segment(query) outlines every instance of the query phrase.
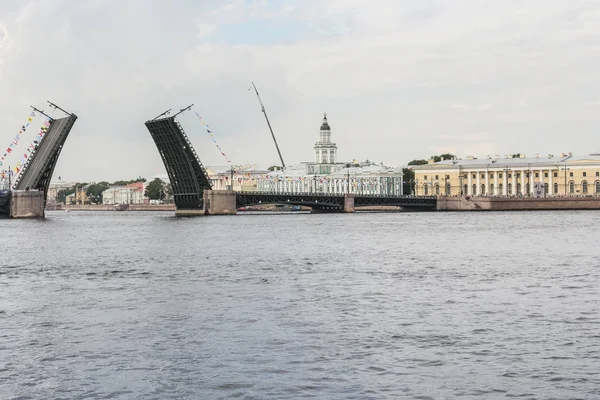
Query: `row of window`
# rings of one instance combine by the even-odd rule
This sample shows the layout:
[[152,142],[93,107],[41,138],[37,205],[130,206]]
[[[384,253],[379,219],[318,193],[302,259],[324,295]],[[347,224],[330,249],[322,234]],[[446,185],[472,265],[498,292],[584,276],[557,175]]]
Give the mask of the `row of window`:
[[[587,181],[582,181],[581,186],[581,192],[585,194],[589,193],[589,185]],[[571,181],[569,183],[569,193],[574,194],[575,192],[575,182]],[[596,194],[600,194],[600,181],[596,181],[594,185]],[[445,185],[445,195],[451,195],[451,186],[449,183]],[[553,194],[559,194],[559,187],[558,183],[553,183]],[[507,195],[513,195],[513,188],[510,182],[507,187]],[[521,185],[519,182],[516,186],[516,194],[518,195],[523,194],[521,190]],[[424,195],[429,195],[429,186],[425,184],[423,185]],[[490,184],[488,194],[495,194],[494,190],[495,188],[494,184]],[[435,195],[440,195],[440,186],[436,184],[434,187],[435,191]],[[486,185],[481,183],[481,190],[480,194],[486,194]],[[498,184],[498,193],[502,195],[503,193],[503,184]],[[549,188],[548,183],[544,183],[544,193],[549,193]],[[472,193],[477,194],[477,184],[472,184]],[[530,184],[525,184],[526,189],[524,193],[530,193]],[[463,193],[468,193],[468,186],[466,183],[463,187]]]
[[[495,174],[491,171],[488,176],[493,179]],[[503,178],[503,174],[498,172],[498,178],[501,179]],[[596,177],[600,177],[600,171],[596,171],[595,174]],[[554,172],[552,177],[557,178],[558,177],[558,173]],[[539,172],[535,172],[534,176],[539,179]],[[476,173],[472,173],[472,179],[476,179]],[[515,177],[520,178],[521,174],[517,172]],[[587,172],[583,171],[583,177],[587,177]],[[544,177],[548,178],[548,172],[544,172]],[[485,174],[481,173],[481,179],[485,179]],[[529,178],[529,173],[525,171],[525,176]],[[512,178],[512,174],[507,174],[507,178]],[[444,179],[450,179],[450,175],[446,175]],[[568,176],[573,177],[573,172],[570,172]],[[439,175],[435,175],[435,180],[439,179]],[[425,174],[424,179],[426,181],[428,177]]]

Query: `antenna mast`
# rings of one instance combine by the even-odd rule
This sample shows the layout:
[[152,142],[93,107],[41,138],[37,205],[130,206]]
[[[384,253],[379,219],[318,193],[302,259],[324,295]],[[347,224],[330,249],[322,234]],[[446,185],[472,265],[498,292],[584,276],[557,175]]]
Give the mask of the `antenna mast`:
[[285,170],[285,164],[282,157],[281,153],[276,140],[270,123],[268,117],[266,113],[266,111],[254,82],[252,82],[252,86],[253,86],[260,103],[262,110],[268,125],[270,131],[274,142],[280,159],[282,164],[282,166]]

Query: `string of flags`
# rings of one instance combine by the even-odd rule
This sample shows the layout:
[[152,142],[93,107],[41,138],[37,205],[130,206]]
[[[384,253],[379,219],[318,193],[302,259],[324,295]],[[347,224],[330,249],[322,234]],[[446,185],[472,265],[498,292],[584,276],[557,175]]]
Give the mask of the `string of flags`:
[[[50,126],[50,119],[46,118],[43,122],[37,134],[24,151],[23,155],[20,158],[15,165],[11,167],[10,171],[3,169],[0,173],[0,179],[4,180],[8,178],[9,173],[12,175],[19,174],[31,155],[47,132]],[[15,153],[18,145],[24,133],[26,132],[36,116],[36,112],[32,111],[29,116],[26,123],[21,128],[2,156],[0,156],[0,166],[3,166],[10,155]]]
[[231,162],[227,156],[216,141],[212,132],[209,125],[205,123],[201,116],[196,112],[195,112],[201,123],[205,128],[211,139],[220,152],[227,162],[227,163],[231,164]]

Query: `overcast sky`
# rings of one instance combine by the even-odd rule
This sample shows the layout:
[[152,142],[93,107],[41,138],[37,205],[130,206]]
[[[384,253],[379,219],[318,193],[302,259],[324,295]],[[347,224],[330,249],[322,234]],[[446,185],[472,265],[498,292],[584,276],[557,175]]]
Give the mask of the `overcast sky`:
[[[141,176],[150,177],[165,170],[144,123],[168,108],[177,109],[191,104],[212,127],[219,145],[235,164],[254,163],[266,167],[279,161],[256,96],[247,89],[253,80],[259,88],[286,164],[312,160],[323,112],[327,112],[340,160],[371,160],[397,166],[441,152],[453,152],[460,156],[517,153],[548,155],[571,151],[577,155],[600,151],[600,79],[600,1],[580,0],[264,0],[114,0],[43,0],[31,1],[1,0],[0,5],[0,146],[8,145],[28,114],[30,103],[48,111],[47,99],[80,116],[63,149],[55,175],[67,180],[111,180]],[[191,112],[180,118],[204,165],[222,165],[226,162]]]

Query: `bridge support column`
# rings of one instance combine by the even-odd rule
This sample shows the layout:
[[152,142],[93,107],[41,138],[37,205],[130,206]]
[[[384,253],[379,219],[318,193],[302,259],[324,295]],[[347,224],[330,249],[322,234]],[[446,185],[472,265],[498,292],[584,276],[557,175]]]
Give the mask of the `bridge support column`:
[[10,214],[10,218],[45,218],[44,206],[45,207],[44,191],[13,191],[11,199]]
[[236,200],[236,194],[234,191],[224,190],[204,190],[204,211],[206,215],[234,215],[237,213]]
[[355,212],[355,208],[354,203],[355,195],[353,194],[345,194],[344,197],[344,212],[347,213],[353,213]]

